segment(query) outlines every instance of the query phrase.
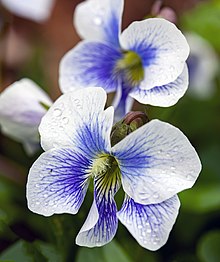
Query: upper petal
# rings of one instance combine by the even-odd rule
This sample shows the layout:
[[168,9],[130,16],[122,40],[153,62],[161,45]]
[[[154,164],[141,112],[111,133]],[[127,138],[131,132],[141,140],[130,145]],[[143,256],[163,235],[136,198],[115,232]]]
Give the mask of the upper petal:
[[171,197],[175,194],[185,189],[192,187],[196,180],[201,169],[201,164],[198,155],[184,134],[177,128],[164,122],[157,120],[152,120],[129,135],[113,147],[112,151],[118,161],[122,176],[122,183],[124,191],[136,202],[144,204],[148,204],[159,203]]
[[126,29],[122,33],[120,39],[121,47],[126,50],[130,50],[136,52],[140,56],[144,70],[144,79],[140,84],[140,88],[147,89],[157,86],[161,86],[174,81],[182,73],[184,65],[189,53],[189,47],[185,38],[175,25],[165,19],[159,18],[152,18],[141,21],[134,22]]
[[141,246],[145,248],[153,251],[158,249],[164,245],[167,241],[170,232],[176,219],[180,205],[180,204],[177,194],[171,198],[163,202],[157,204],[147,205],[142,205],[137,203],[132,199],[128,197],[125,198],[123,205],[121,209],[117,214],[117,216],[121,222],[126,226],[129,231]]
[[39,143],[38,127],[40,123],[41,119],[46,112],[46,109],[42,105],[42,103],[48,106],[52,105],[52,102],[48,95],[36,84],[32,80],[28,79],[23,79],[14,83],[5,89],[0,95],[0,124],[3,132],[7,135],[20,142],[24,142]]
[[116,63],[121,56],[120,52],[113,48],[103,43],[90,42],[82,41],[75,47],[65,54],[61,61],[59,71],[59,81],[61,90],[64,92],[76,90],[81,87],[96,86],[100,86],[104,88],[108,92],[112,92],[116,90],[120,83],[117,76],[115,69]]
[[97,153],[105,152],[110,150],[110,135],[113,119],[113,108],[110,107],[104,111],[104,108],[106,100],[106,93],[102,88],[96,87],[88,87],[90,88],[81,89],[77,91],[64,94],[54,103],[43,118],[40,125],[39,129],[41,137],[41,143],[44,150],[48,150],[54,147],[76,147],[82,151],[85,154],[92,157]]
[[28,0],[24,0],[20,1],[16,0],[1,0],[5,7],[7,8],[13,13],[19,16],[23,17],[39,22],[46,20],[49,16],[53,7],[55,1],[53,0],[31,0],[33,1]]
[[124,0],[88,0],[79,4],[76,8],[74,16],[74,24],[79,35],[84,39],[98,41],[103,42],[107,42],[117,47],[119,46],[119,35],[121,27],[121,22],[122,14],[123,10]]
[[77,213],[83,201],[89,182],[89,169],[91,162],[83,155],[67,148],[61,149],[53,149],[42,154],[35,162],[31,168],[28,176],[27,187],[27,200],[29,209],[34,212],[45,216],[49,216],[53,214],[65,213],[69,213],[73,214]]
[[148,104],[156,106],[166,107],[171,106],[177,103],[180,98],[184,95],[188,87],[188,71],[186,63],[183,71],[179,77],[173,82],[166,84],[162,86],[156,86],[150,89],[146,90],[142,89],[138,87],[132,89],[129,95],[135,99],[139,102],[144,104]]
[[115,234],[117,229],[118,224],[117,215],[116,217],[117,208],[116,204],[114,200],[114,196],[118,190],[120,186],[119,173],[114,176],[104,173],[100,173],[94,180],[94,200],[91,208],[87,218],[76,239],[76,244],[83,246],[91,247],[100,246],[104,245],[111,241]]

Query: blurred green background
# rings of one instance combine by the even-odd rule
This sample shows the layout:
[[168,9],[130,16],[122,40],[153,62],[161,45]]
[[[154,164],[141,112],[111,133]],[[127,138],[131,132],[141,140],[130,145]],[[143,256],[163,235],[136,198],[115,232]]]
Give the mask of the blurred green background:
[[[31,213],[27,208],[25,196],[25,187],[28,171],[33,162],[41,152],[30,158],[25,153],[20,144],[0,134],[0,261],[16,261],[20,262],[45,261],[108,262],[113,261],[122,262],[131,261],[161,262],[159,261],[186,262],[196,261],[215,262],[220,262],[220,67],[213,80],[214,92],[211,96],[203,99],[193,96],[189,92],[175,105],[169,108],[147,107],[147,111],[150,119],[157,118],[168,122],[178,127],[184,132],[196,149],[201,159],[203,169],[198,180],[193,188],[179,194],[181,206],[179,215],[166,245],[156,252],[152,252],[141,248],[124,227],[120,224],[114,241],[104,247],[91,249],[79,247],[73,242],[86,217],[92,201],[92,194],[88,193],[82,207],[77,215],[57,215],[47,218]],[[1,89],[5,88],[8,84],[25,76],[34,80],[48,92],[54,100],[60,93],[57,83],[57,72],[59,60],[65,52],[79,41],[72,25],[72,15],[75,5],[80,1],[63,1],[63,6],[59,0],[50,19],[45,25],[39,25],[21,18],[14,17],[1,7],[1,18],[6,25],[1,35]],[[219,61],[220,49],[220,1],[187,1],[187,6],[177,5],[176,1],[164,1],[164,5],[170,6],[176,10],[178,18],[178,25],[183,32],[194,32],[205,38],[212,46]],[[131,22],[133,18],[143,17],[138,10],[143,10],[143,1],[140,1],[140,6],[131,2],[127,1],[124,25]],[[12,28],[15,33],[12,51],[14,52],[10,61],[5,56],[4,48],[8,47],[12,38],[8,33]],[[25,46],[24,53],[21,58],[17,58],[14,49],[18,51],[18,45]],[[148,12],[153,1],[149,1],[146,5],[146,13]],[[142,109],[137,104],[135,108]]]

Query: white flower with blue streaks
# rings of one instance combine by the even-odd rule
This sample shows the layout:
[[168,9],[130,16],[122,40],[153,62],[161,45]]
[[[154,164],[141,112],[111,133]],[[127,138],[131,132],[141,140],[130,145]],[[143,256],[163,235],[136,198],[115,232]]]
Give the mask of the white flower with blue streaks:
[[38,129],[41,119],[47,110],[45,107],[49,107],[52,103],[52,101],[46,93],[36,84],[32,80],[28,79],[22,79],[14,83],[6,88],[0,95],[0,123],[1,131],[6,135],[22,143],[25,149],[28,154],[33,154],[36,150],[40,148],[39,140],[39,136]]
[[[103,245],[111,241],[117,231],[118,219],[124,224],[141,246],[151,250],[155,250],[161,247],[166,241],[177,216],[180,204],[176,193],[192,186],[197,178],[201,168],[200,161],[195,150],[182,132],[169,124],[156,120],[152,120],[127,136],[115,145],[111,146],[110,137],[114,113],[113,106],[104,110],[107,95],[103,89],[98,87],[89,87],[89,88],[67,93],[61,96],[51,107],[43,118],[39,128],[42,146],[45,151],[36,161],[31,168],[28,176],[27,189],[28,206],[31,211],[46,216],[63,213],[76,214],[83,201],[90,182],[93,181],[94,193],[94,200],[87,218],[76,238],[77,245],[92,247]],[[121,185],[125,193],[124,203],[118,213],[114,197]]]
[[56,0],[0,0],[0,4],[1,3],[10,11],[16,15],[19,16],[38,22],[42,22],[49,18],[50,15],[54,4]]
[[87,0],[77,6],[74,17],[74,21],[76,29],[79,34],[84,40],[79,43],[62,58],[60,66],[60,87],[63,92],[89,86],[101,86],[105,89],[107,93],[116,91],[117,93],[114,103],[117,113],[122,116],[129,111],[132,105],[133,98],[141,103],[165,107],[173,105],[183,96],[188,86],[188,74],[187,67],[185,63],[189,53],[189,47],[185,38],[173,23],[161,18],[153,18],[134,22],[130,25],[120,34],[122,13],[124,2],[123,0]]
[[214,94],[215,90],[215,85],[214,80],[218,72],[219,68],[219,62],[215,51],[209,42],[205,39],[193,32],[188,32],[185,34],[190,47],[191,52],[187,60],[189,71],[189,84],[190,88],[188,89],[189,93],[195,97],[202,99],[210,98]]

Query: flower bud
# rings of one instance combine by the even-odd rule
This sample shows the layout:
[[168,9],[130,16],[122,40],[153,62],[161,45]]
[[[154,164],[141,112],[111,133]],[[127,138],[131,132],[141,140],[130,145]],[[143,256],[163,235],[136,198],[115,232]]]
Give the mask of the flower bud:
[[112,129],[111,134],[111,145],[113,146],[119,142],[129,134],[148,122],[149,120],[146,114],[142,112],[138,111],[133,111],[128,113],[127,113],[124,118],[115,124]]

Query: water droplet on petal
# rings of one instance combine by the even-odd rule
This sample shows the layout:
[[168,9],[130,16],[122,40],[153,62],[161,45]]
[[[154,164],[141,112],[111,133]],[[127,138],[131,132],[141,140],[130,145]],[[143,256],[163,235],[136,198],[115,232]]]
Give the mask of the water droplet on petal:
[[53,112],[53,115],[57,117],[62,115],[62,113],[61,109],[57,108],[55,108]]
[[155,199],[159,198],[159,196],[156,192],[153,196]]
[[102,18],[98,16],[96,16],[93,21],[95,25],[100,26],[102,23]]
[[68,124],[69,120],[67,117],[63,117],[62,121],[64,125],[65,124]]
[[148,228],[147,231],[147,233],[151,233],[152,232],[151,228]]

